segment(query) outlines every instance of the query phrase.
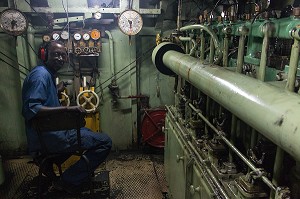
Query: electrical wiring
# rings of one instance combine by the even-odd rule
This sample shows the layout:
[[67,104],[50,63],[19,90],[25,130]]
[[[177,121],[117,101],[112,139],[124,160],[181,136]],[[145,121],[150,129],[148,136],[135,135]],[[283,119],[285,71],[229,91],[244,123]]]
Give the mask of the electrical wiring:
[[[105,83],[114,78],[115,78],[116,75],[123,71],[129,66],[133,64],[135,62],[140,59],[156,47],[156,46],[157,45],[153,46],[147,50],[141,55],[133,61],[127,65],[115,74],[109,78],[107,79],[98,86],[94,88],[96,89],[103,86]],[[119,79],[129,72],[133,69],[136,68],[136,65],[132,67],[127,71],[116,79],[117,80]],[[142,62],[151,56],[151,55],[143,59],[142,59],[141,63]],[[107,86],[102,89],[104,89],[108,87],[110,85],[107,85]]]
[[4,60],[5,59],[0,58],[0,62],[1,61],[5,63],[9,66],[21,73],[25,75],[26,77],[27,74],[22,71],[9,63]]
[[213,8],[209,13],[211,13],[211,15],[214,11],[219,5],[222,1],[223,0],[218,0],[216,4],[215,4]]
[[31,45],[24,36],[22,36],[26,42],[28,44],[26,45],[30,45],[29,46],[38,58],[38,54],[37,53]]
[[[1,54],[7,58],[13,61],[15,61],[13,59],[8,56],[4,53],[0,51],[0,55]],[[18,63],[18,65],[25,69],[25,70],[30,71],[28,68],[23,65]]]
[[[68,6],[69,8],[68,4],[68,0],[66,0],[67,8],[65,8],[64,1],[65,0],[61,0],[64,11],[65,11],[67,20],[67,24],[65,26],[63,30],[65,30],[66,26],[67,27],[67,31],[69,35],[70,35],[70,28],[69,21],[69,17]],[[68,46],[67,44],[67,54],[69,61],[70,59],[70,55],[69,51]],[[70,69],[70,62],[68,62],[68,72]],[[68,45],[70,42],[70,36],[68,38]]]

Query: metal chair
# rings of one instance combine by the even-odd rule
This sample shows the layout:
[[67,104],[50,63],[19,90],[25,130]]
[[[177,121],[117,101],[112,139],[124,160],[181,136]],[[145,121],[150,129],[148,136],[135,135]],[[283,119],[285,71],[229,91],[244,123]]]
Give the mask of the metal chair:
[[[32,124],[38,135],[41,146],[41,150],[38,156],[34,160],[35,164],[39,167],[39,172],[38,179],[39,183],[38,188],[38,197],[41,198],[42,190],[42,175],[44,170],[47,165],[51,165],[56,164],[59,170],[59,175],[62,175],[62,170],[61,166],[64,161],[68,158],[73,155],[77,155],[84,159],[86,163],[87,167],[87,171],[91,172],[90,171],[89,166],[89,161],[84,153],[84,149],[81,148],[81,143],[80,128],[85,126],[85,113],[81,111],[75,107],[59,107],[54,109],[50,109],[41,113],[37,114],[37,116],[32,119]],[[43,139],[43,134],[52,131],[69,130],[76,129],[77,131],[77,146],[76,144],[75,149],[70,152],[51,153],[47,148],[45,142]],[[92,179],[93,171],[90,174],[90,194],[93,195],[93,186]]]

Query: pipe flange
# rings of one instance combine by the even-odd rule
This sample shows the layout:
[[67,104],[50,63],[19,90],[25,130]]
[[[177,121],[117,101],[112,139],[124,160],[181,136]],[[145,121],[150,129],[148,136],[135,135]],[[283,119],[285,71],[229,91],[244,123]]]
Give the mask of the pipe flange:
[[159,44],[154,50],[152,54],[152,61],[153,63],[159,71],[165,75],[174,76],[176,75],[173,71],[168,68],[163,62],[163,57],[166,52],[172,50],[182,53],[184,53],[184,50],[179,46],[173,43],[169,42],[164,42],[160,44]]

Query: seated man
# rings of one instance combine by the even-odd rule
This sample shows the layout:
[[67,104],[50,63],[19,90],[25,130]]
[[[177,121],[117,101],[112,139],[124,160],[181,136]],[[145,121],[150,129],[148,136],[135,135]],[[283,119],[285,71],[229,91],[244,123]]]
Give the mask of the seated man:
[[[66,51],[63,43],[56,41],[52,41],[46,45],[44,53],[46,53],[39,57],[44,60],[44,65],[35,67],[28,75],[24,81],[22,92],[22,96],[23,104],[22,113],[25,119],[26,131],[29,151],[32,156],[35,156],[41,149],[37,133],[34,129],[30,121],[36,115],[50,109],[54,109],[61,106],[58,97],[58,91],[55,82],[55,78],[59,69],[63,66],[66,61],[67,57]],[[103,133],[95,133],[87,128],[80,128],[81,138],[81,145],[86,151],[85,155],[89,159],[91,172],[93,171],[104,161],[109,154],[112,144],[111,138],[107,135]],[[66,170],[58,181],[54,182],[54,188],[63,189],[68,192],[72,192],[77,187],[86,182],[89,176],[84,160],[81,159]],[[49,151],[54,153],[59,152],[70,151],[73,146],[77,144],[76,129],[72,130],[58,131],[43,134],[46,146]],[[75,107],[80,109],[82,107]]]

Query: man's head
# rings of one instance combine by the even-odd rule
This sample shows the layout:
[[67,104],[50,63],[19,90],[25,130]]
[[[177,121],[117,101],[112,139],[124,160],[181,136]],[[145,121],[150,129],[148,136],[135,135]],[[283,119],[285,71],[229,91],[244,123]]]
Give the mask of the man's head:
[[67,54],[63,43],[62,42],[54,41],[49,42],[46,47],[46,52],[47,54],[46,59],[44,62],[47,67],[52,71],[55,73],[60,69],[61,69],[64,64],[67,60]]

